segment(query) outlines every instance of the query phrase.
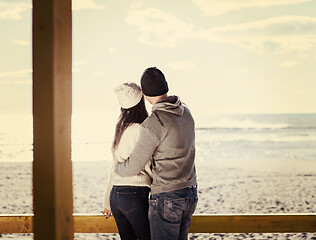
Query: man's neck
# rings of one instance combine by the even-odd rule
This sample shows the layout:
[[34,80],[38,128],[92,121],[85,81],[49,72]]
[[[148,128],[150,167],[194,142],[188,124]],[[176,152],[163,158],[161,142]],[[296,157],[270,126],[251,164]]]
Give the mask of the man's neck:
[[151,97],[147,96],[146,97],[147,100],[153,105],[162,100],[168,97],[168,96],[167,94],[163,94],[165,95]]

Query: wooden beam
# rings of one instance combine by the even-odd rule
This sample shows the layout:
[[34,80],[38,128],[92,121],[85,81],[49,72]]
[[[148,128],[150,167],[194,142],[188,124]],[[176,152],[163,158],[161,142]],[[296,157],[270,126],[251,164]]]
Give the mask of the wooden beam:
[[205,215],[199,215],[194,217],[190,228],[190,232],[209,233],[277,233],[300,232],[316,232],[316,214],[277,214],[269,215],[261,214],[257,215],[253,214],[253,215],[242,214],[240,215],[215,215],[211,216]]
[[24,214],[22,215],[0,215],[0,233],[32,233],[33,231],[33,215],[28,215]]
[[34,226],[34,239],[45,239],[49,240],[66,239],[73,239],[73,216],[72,174],[71,151],[71,123],[72,101],[72,23],[71,0],[33,0],[33,133],[34,137],[33,184]]
[[[190,229],[190,233],[289,233],[316,232],[316,214],[277,214],[269,215],[261,214],[252,215],[242,214],[240,215],[194,215]],[[74,228],[76,233],[117,233],[118,231],[113,217],[107,219],[102,215],[84,215],[74,214]],[[33,215],[0,215],[0,233],[32,233],[32,227]]]
[[104,215],[75,215],[74,218],[75,228],[75,232],[78,233],[118,233],[118,230],[113,216],[107,219]]

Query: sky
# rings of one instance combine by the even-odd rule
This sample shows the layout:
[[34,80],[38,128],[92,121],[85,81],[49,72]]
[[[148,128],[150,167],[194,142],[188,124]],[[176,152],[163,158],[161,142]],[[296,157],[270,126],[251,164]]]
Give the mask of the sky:
[[[170,94],[178,95],[189,107],[196,116],[218,113],[316,113],[316,0],[181,0],[142,1],[126,0],[122,1],[110,0],[73,0],[73,115],[84,115],[95,113],[103,113],[111,117],[115,115],[119,108],[113,88],[121,83],[131,81],[138,83],[143,72],[148,67],[156,66],[164,73],[169,84]],[[31,0],[0,0],[0,27],[1,31],[0,58],[0,115],[32,114],[32,50],[31,41],[32,17]]]

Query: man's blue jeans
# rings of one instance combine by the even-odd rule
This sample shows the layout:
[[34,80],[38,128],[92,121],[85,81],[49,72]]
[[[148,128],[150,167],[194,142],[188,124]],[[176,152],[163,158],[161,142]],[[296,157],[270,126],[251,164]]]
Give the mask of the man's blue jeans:
[[196,186],[191,187],[173,191],[155,194],[151,194],[149,202],[149,213],[148,213],[150,225],[151,235],[151,240],[182,240],[187,239],[188,235],[189,227],[191,223],[193,213],[195,211],[198,200],[197,194],[197,190]]

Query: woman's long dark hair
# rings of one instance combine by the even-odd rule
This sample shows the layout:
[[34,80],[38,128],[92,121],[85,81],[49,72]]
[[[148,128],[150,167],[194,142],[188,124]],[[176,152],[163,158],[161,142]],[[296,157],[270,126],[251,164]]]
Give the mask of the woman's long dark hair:
[[142,97],[141,101],[136,105],[132,108],[126,109],[121,108],[121,113],[119,117],[118,123],[116,124],[114,140],[112,146],[112,151],[114,151],[118,144],[119,143],[124,131],[131,125],[134,123],[141,123],[148,117],[148,113],[146,109],[145,104],[144,97]]

